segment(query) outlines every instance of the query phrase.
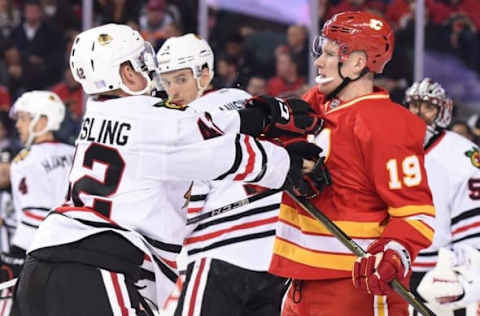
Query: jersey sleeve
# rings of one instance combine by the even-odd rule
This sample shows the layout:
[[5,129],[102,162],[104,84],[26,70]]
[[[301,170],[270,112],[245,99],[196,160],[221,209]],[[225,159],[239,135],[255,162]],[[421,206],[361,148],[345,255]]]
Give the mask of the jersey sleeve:
[[176,132],[176,137],[161,148],[160,162],[161,170],[158,174],[165,180],[220,180],[250,182],[269,188],[280,188],[285,181],[290,165],[290,161],[287,151],[281,147],[265,141],[261,141],[249,135],[238,134],[239,128],[239,114],[235,111],[219,111],[212,113],[190,113],[178,121]]
[[[431,243],[433,238],[433,224],[435,212],[424,166],[424,158],[423,141],[425,133],[425,125],[412,115],[396,111],[390,113],[385,110],[380,110],[376,116],[370,115],[360,117],[356,124],[354,133],[357,137],[357,145],[360,146],[368,173],[377,193],[386,204],[389,217],[386,221],[385,227],[382,237],[399,241],[408,248],[413,260],[421,249],[428,247]],[[395,120],[390,119],[395,116]]]

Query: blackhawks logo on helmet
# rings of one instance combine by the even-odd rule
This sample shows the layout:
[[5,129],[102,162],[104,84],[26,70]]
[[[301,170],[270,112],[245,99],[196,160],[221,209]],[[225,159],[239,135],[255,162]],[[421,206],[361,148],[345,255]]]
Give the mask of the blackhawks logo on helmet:
[[478,148],[474,147],[472,147],[472,150],[467,151],[466,150],[465,155],[470,158],[472,165],[480,169],[480,153]]

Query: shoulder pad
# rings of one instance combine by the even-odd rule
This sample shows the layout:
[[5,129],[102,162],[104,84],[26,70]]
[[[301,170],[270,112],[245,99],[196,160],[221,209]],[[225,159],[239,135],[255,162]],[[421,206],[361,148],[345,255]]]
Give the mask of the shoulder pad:
[[13,160],[14,163],[17,163],[25,159],[28,155],[30,151],[29,149],[24,148],[17,154]]
[[153,107],[164,107],[170,109],[184,111],[189,107],[185,105],[177,105],[173,103],[169,102],[171,101],[167,99],[168,100],[163,100],[154,104],[153,103]]

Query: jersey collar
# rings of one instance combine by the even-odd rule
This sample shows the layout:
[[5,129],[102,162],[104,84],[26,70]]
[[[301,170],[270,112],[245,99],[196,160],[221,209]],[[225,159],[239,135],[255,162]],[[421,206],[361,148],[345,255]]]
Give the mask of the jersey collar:
[[372,93],[360,96],[350,100],[346,101],[342,101],[337,98],[330,100],[324,104],[324,109],[325,115],[348,107],[357,103],[361,101],[377,99],[389,99],[389,93],[383,89],[378,87],[374,87],[374,91]]

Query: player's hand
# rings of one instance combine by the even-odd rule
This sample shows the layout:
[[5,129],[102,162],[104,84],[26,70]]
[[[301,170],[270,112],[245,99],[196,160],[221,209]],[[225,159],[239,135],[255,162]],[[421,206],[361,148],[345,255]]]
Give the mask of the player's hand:
[[405,278],[410,270],[411,264],[410,254],[406,248],[398,242],[387,239],[379,239],[370,245],[367,251],[367,255],[356,260],[352,274],[353,283],[356,288],[359,288],[373,295],[386,295],[393,291],[389,284],[393,279],[401,280]]
[[[298,196],[309,198],[314,197],[319,194],[324,187],[331,184],[331,180],[328,171],[323,162],[323,158],[320,158],[321,148],[304,140],[298,140],[285,146],[289,154],[291,163],[289,172],[285,183],[283,187]],[[315,164],[312,169],[305,172],[305,161],[311,161]]]
[[302,136],[308,134],[317,134],[321,129],[323,125],[323,121],[319,116],[315,114],[308,103],[299,99],[290,99],[284,100],[277,98],[266,96],[258,96],[248,100],[246,104],[246,109],[258,109],[262,111],[266,119],[263,132],[267,138],[272,138],[282,136]]
[[480,252],[477,250],[467,245],[457,245],[454,252],[445,248],[439,249],[439,255],[436,267],[424,275],[417,289],[418,293],[429,303],[435,308],[441,310],[453,310],[466,307],[468,305],[480,301]]

